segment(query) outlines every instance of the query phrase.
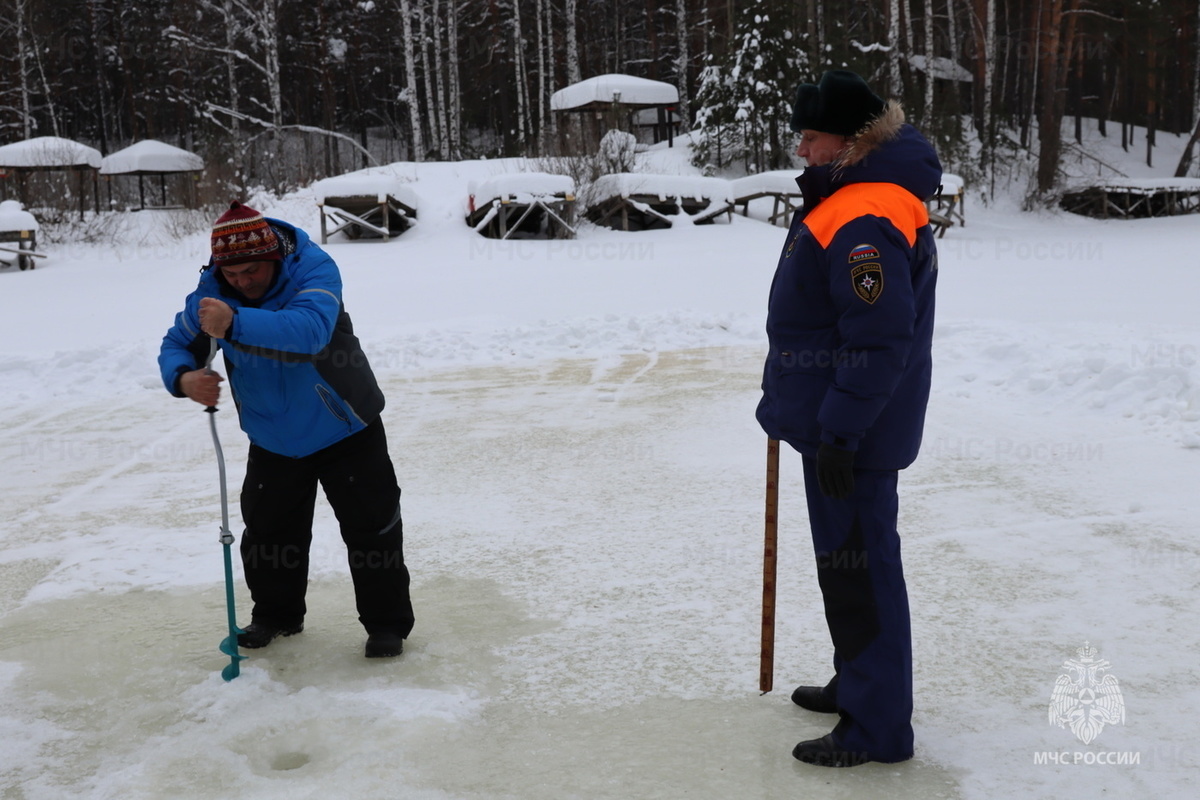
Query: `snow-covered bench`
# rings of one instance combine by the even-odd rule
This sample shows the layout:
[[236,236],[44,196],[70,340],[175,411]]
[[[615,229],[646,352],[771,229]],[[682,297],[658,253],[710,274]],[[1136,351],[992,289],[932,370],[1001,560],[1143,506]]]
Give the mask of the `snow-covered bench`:
[[963,212],[964,190],[964,182],[960,176],[949,173],[943,173],[938,193],[926,204],[929,210],[930,222],[939,238],[943,237],[947,229],[955,224],[955,219],[960,226],[965,226],[965,218]]
[[[15,262],[21,270],[32,269],[35,263],[34,259],[48,257],[37,251],[37,235],[39,224],[33,214],[25,210],[18,200],[5,200],[0,203],[0,242],[16,244],[0,244],[0,264],[8,266]],[[15,253],[15,258],[6,255]]]
[[724,179],[677,175],[621,173],[601,176],[590,187],[587,217],[597,224],[628,231],[671,227],[675,220],[684,217],[696,224],[709,223],[722,214],[732,214],[733,202],[730,182]]
[[386,167],[369,169],[317,181],[312,187],[317,203],[321,210],[321,243],[325,244],[330,236],[342,231],[351,239],[359,239],[364,233],[380,237],[385,241],[409,229],[417,216],[418,198],[406,180]]
[[469,183],[466,222],[485,237],[502,239],[519,238],[572,238],[576,231],[569,221],[575,201],[575,185],[573,179],[564,175],[531,172],[527,173],[503,173],[479,182]]
[[1200,178],[1116,178],[1100,179],[1088,186],[1076,187],[1063,193],[1060,204],[1064,210],[1099,218],[1139,218],[1196,213],[1200,213]]
[[768,222],[786,227],[790,224],[792,214],[802,206],[802,195],[796,181],[799,170],[775,170],[751,175],[730,181],[734,208],[741,207],[743,216],[748,216],[751,203],[756,200],[767,198],[772,199],[772,209],[767,218]]

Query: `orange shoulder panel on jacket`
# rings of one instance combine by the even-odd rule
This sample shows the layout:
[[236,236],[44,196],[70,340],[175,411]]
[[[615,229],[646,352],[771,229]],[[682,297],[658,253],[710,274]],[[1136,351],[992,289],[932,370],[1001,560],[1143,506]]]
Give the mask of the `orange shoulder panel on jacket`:
[[844,225],[861,216],[872,215],[887,219],[905,236],[910,246],[915,243],[917,230],[929,223],[928,211],[922,202],[899,185],[890,183],[855,183],[842,188],[823,201],[805,219],[805,224],[823,248],[827,248],[836,234]]

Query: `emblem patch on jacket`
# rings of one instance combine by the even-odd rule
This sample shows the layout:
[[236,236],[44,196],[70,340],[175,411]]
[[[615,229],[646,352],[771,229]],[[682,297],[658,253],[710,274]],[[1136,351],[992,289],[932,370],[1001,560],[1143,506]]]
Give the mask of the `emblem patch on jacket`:
[[791,239],[788,243],[784,255],[785,258],[789,257],[792,255],[800,234],[796,233]]
[[860,264],[852,269],[851,278],[854,291],[858,297],[869,304],[873,304],[881,295],[883,288],[883,278],[882,265],[876,261]]
[[848,263],[854,264],[873,259],[880,259],[879,251],[873,245],[867,244],[860,244],[852,249],[849,254]]

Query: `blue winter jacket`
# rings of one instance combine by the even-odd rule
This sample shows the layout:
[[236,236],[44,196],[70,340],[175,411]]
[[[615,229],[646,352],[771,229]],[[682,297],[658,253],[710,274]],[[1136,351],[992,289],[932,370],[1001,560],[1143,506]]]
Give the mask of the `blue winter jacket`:
[[771,288],[766,326],[769,344],[757,417],[768,436],[785,441],[803,454],[814,455],[822,441],[856,451],[856,468],[899,470],[911,464],[919,450],[930,387],[937,254],[923,201],[937,193],[942,169],[934,150],[915,128],[905,123],[899,106],[891,102],[837,163],[806,169],[799,180],[805,204],[793,219]]
[[203,366],[209,353],[209,337],[201,331],[198,313],[201,298],[219,298],[235,309],[234,320],[227,337],[219,340],[241,426],[253,444],[283,456],[302,457],[323,449],[359,431],[378,418],[385,401],[342,303],[340,273],[334,261],[301,230],[281,221],[267,219],[280,240],[284,253],[272,285],[261,299],[250,301],[233,288],[210,262],[160,346],[159,364],[164,383],[170,393],[180,397],[179,376]]

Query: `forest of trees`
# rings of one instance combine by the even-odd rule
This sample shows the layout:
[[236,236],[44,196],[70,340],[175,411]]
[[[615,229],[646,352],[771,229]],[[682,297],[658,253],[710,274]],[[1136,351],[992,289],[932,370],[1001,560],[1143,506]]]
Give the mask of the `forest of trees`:
[[[109,153],[145,137],[162,140],[204,155],[214,192],[260,184],[275,191],[372,163],[510,155],[553,156],[570,146],[548,104],[551,93],[582,78],[615,71],[676,84],[684,130],[696,130],[699,156],[713,169],[756,170],[785,165],[794,140],[787,128],[787,111],[796,83],[814,80],[825,68],[846,66],[863,74],[880,93],[902,100],[911,120],[929,133],[949,167],[971,176],[988,176],[992,166],[1020,152],[1036,163],[1036,191],[1051,193],[1064,152],[1075,146],[1063,119],[1096,118],[1106,134],[1154,159],[1154,135],[1167,132],[1195,138],[1200,117],[1200,0],[410,0],[0,0],[5,66],[0,73],[0,144],[48,134],[74,139]],[[1190,146],[1178,174],[1197,174]],[[1148,131],[1132,142],[1133,125]]]

